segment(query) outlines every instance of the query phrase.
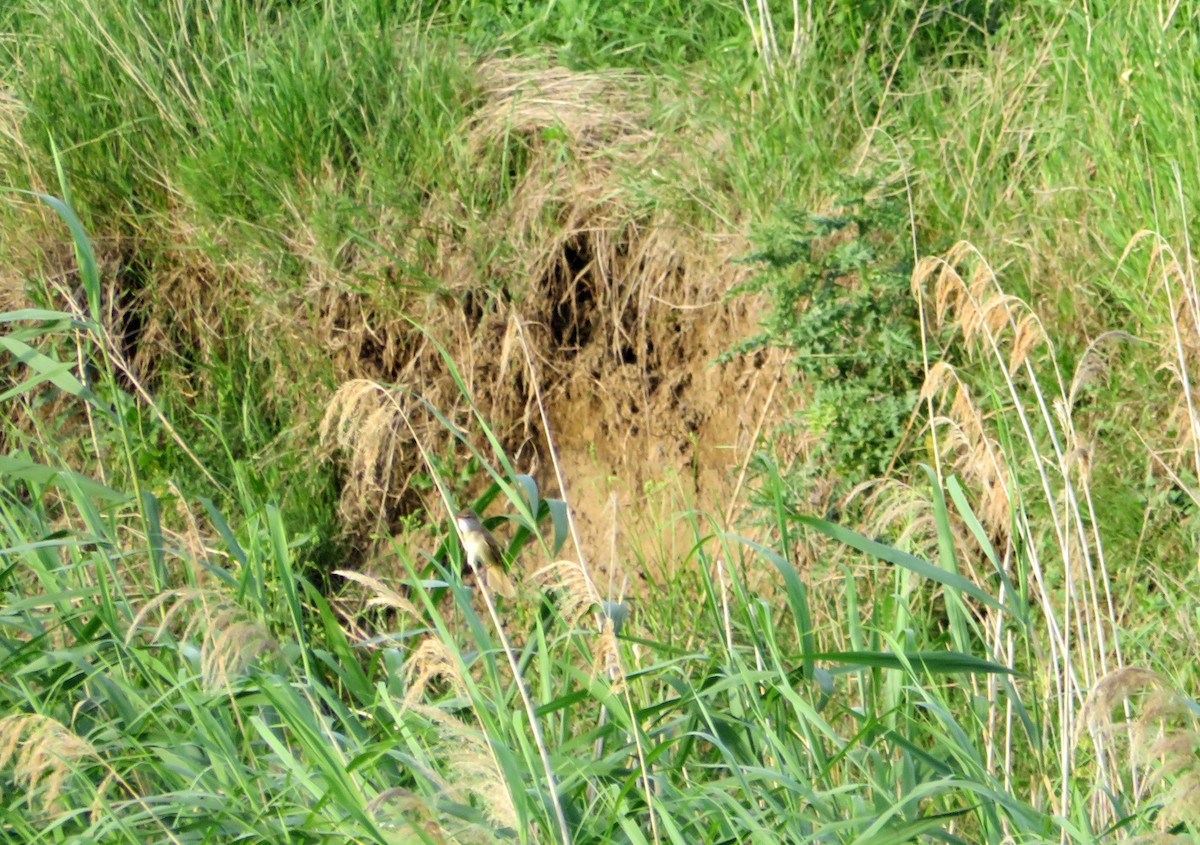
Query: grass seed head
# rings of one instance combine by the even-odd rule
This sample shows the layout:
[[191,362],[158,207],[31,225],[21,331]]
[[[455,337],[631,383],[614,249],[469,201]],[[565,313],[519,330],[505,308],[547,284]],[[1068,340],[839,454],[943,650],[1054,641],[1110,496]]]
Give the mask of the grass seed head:
[[[26,788],[26,804],[32,809],[36,800],[41,811],[47,813],[52,811],[62,796],[66,781],[79,762],[87,758],[99,758],[96,749],[87,741],[53,718],[37,714],[15,714],[0,719],[0,770],[12,764],[14,780]],[[39,797],[39,787],[43,788]]]
[[436,637],[426,637],[405,662],[405,673],[406,691],[404,702],[406,707],[412,705],[424,696],[433,680],[439,679],[449,684],[453,691],[460,696],[467,696],[467,686],[459,664],[459,658],[446,643]]

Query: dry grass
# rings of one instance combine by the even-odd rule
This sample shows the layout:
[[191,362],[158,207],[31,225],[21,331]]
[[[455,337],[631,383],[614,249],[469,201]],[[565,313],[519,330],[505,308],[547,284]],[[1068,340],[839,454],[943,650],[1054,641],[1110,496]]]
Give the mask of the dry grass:
[[98,759],[98,754],[90,743],[53,718],[36,714],[14,714],[0,719],[0,770],[5,769],[11,764],[14,781],[25,788],[27,806],[32,810],[35,806],[43,813],[50,813],[59,807],[69,776],[76,770],[81,762],[90,758]]
[[[681,167],[688,154],[666,130],[652,130],[654,106],[645,81],[630,73],[582,73],[511,59],[489,59],[476,68],[480,105],[462,130],[466,154],[487,162],[497,149],[522,150],[524,166],[503,207],[481,220],[464,197],[442,198],[428,206],[420,230],[437,233],[433,250],[408,255],[444,286],[443,294],[414,300],[411,314],[430,334],[415,333],[405,321],[383,316],[362,293],[351,293],[345,277],[321,270],[306,297],[317,315],[315,347],[332,349],[342,383],[326,410],[321,439],[342,449],[348,471],[342,511],[352,532],[364,537],[406,512],[426,510],[410,484],[421,463],[398,419],[406,415],[432,453],[464,463],[470,450],[425,410],[431,406],[462,430],[477,450],[488,451],[470,421],[471,404],[488,420],[515,465],[546,483],[546,433],[535,410],[530,370],[516,358],[516,325],[526,325],[526,354],[534,360],[561,455],[573,476],[593,460],[628,479],[627,497],[664,473],[690,477],[700,493],[728,505],[731,471],[747,453],[774,382],[762,377],[762,357],[715,367],[711,362],[755,323],[754,302],[723,303],[723,294],[749,271],[731,261],[747,247],[739,234],[704,235],[649,198],[638,182],[647,171]],[[599,527],[606,496],[575,502],[582,525]],[[464,397],[441,352],[457,363],[467,390]],[[397,386],[394,390],[370,387],[367,380]],[[467,230],[449,221],[476,220]]]
[[367,574],[348,570],[336,570],[334,574],[365,587],[371,595],[366,601],[366,607],[383,607],[398,610],[415,619],[420,618],[421,613],[408,599],[388,586],[381,580]]
[[406,706],[411,706],[425,696],[434,680],[439,679],[447,684],[456,695],[466,697],[467,691],[465,675],[460,664],[461,656],[443,641],[435,637],[426,637],[410,655],[405,664],[406,692],[404,702]]
[[576,624],[581,617],[600,605],[602,599],[592,579],[585,568],[576,562],[568,560],[559,560],[534,572],[532,577],[555,595],[558,608],[564,619],[571,625]]
[[1130,240],[1121,258],[1122,264],[1147,241],[1151,248],[1145,275],[1150,296],[1166,305],[1162,335],[1153,338],[1161,347],[1161,370],[1168,373],[1178,392],[1164,422],[1164,430],[1178,432],[1174,442],[1148,444],[1158,463],[1168,476],[1200,504],[1194,485],[1181,483],[1180,473],[1200,473],[1200,401],[1197,397],[1197,375],[1200,371],[1200,290],[1196,283],[1196,260],[1188,249],[1177,250],[1156,232],[1140,231]]
[[341,510],[345,519],[352,524],[381,516],[396,508],[403,498],[417,466],[419,454],[409,443],[411,436],[404,422],[415,403],[402,391],[385,387],[370,380],[353,380],[342,385],[329,403],[319,427],[319,438],[324,447],[340,449],[346,456],[346,477],[342,487]]
[[486,735],[440,706],[425,703],[425,699],[436,695],[441,700],[443,692],[449,693],[449,701],[458,708],[473,700],[469,693],[461,655],[453,648],[432,635],[424,639],[410,654],[405,664],[406,691],[402,707],[427,717],[434,724],[453,779],[444,784],[448,790],[474,795],[480,802],[488,819],[495,827],[517,829],[519,821],[513,799],[499,763]]
[[[273,361],[262,383],[248,386],[266,409],[286,413],[291,425],[273,449],[309,451],[324,413],[326,443],[341,446],[348,468],[342,507],[347,534],[370,556],[375,540],[401,516],[430,506],[410,485],[421,464],[384,406],[395,400],[438,457],[456,463],[468,461],[470,449],[423,410],[430,406],[469,431],[471,402],[490,421],[505,451],[521,469],[544,481],[546,436],[534,410],[529,372],[514,357],[516,320],[524,322],[564,461],[576,476],[598,461],[602,474],[628,479],[619,495],[633,507],[646,482],[669,474],[688,479],[700,503],[730,504],[730,468],[745,465],[773,385],[762,356],[717,367],[710,364],[758,321],[753,301],[723,302],[724,294],[750,271],[731,261],[748,251],[738,211],[699,191],[706,161],[728,149],[731,138],[698,133],[679,118],[664,119],[662,104],[695,95],[626,71],[585,73],[522,59],[490,57],[472,69],[478,98],[461,130],[460,166],[493,184],[497,205],[482,212],[475,194],[434,194],[414,221],[389,202],[371,202],[367,175],[326,170],[283,193],[285,253],[301,269],[299,282],[241,243],[247,232],[206,219],[184,192],[166,185],[167,209],[153,221],[154,232],[99,244],[109,333],[120,341],[127,378],[158,393],[166,385],[177,398],[218,393],[211,364],[235,349],[253,362]],[[353,240],[333,240],[321,228],[329,196],[361,195],[373,218],[355,222],[379,240],[369,250]],[[582,525],[599,527],[608,492],[576,502]],[[412,398],[384,400],[366,382],[404,387]],[[20,109],[5,99],[0,128],[19,131]],[[466,398],[445,362],[455,360],[468,390]],[[675,208],[663,185],[690,197]],[[500,151],[521,165],[502,173]],[[466,443],[483,450],[474,431]]]
[[[1159,806],[1155,823],[1162,832],[1181,824],[1195,825],[1200,822],[1200,724],[1186,701],[1162,675],[1141,667],[1124,667],[1103,677],[1090,692],[1080,713],[1079,732],[1086,730],[1092,739],[1107,780],[1101,783],[1109,789],[1120,789],[1141,807]],[[1111,821],[1103,816],[1098,822]]]
[[[931,336],[940,333],[956,353],[981,363],[997,376],[990,408],[982,409],[951,365],[930,361],[922,394],[930,408],[929,446],[943,473],[957,472],[981,498],[979,514],[995,548],[993,565],[1006,566],[1019,554],[1028,564],[1033,596],[1046,629],[1050,664],[1056,668],[1049,679],[1058,711],[1058,759],[1061,778],[1054,801],[1061,811],[1069,805],[1073,764],[1072,737],[1087,693],[1101,677],[1123,665],[1110,579],[1093,500],[1089,468],[1092,447],[1087,426],[1076,417],[1076,404],[1086,383],[1102,377],[1111,364],[1104,351],[1112,337],[1101,337],[1080,358],[1076,373],[1066,375],[1058,367],[1059,356],[1036,314],[1023,301],[1005,292],[988,262],[965,242],[943,257],[922,259],[913,275],[914,295],[921,297]],[[1011,660],[1011,641],[1006,635],[1001,614],[982,610],[992,652],[1001,662]],[[988,719],[1011,735],[1014,714],[996,709]],[[1003,761],[1006,779],[1011,776],[1012,759]],[[1111,812],[1097,799],[1094,812]],[[974,555],[986,573],[990,564]],[[1019,508],[1011,498],[1020,489]],[[1011,444],[1002,448],[1001,431]]]
[[476,796],[480,801],[487,817],[497,828],[519,829],[519,821],[512,797],[497,760],[483,737],[473,732],[455,732],[446,736],[448,765],[450,770],[458,779],[454,785]]
[[25,281],[21,274],[7,268],[0,268],[0,312],[12,311],[28,307],[30,303],[25,288]]
[[213,691],[226,690],[262,655],[279,654],[279,646],[266,627],[219,589],[212,590],[184,588],[163,592],[145,604],[138,612],[129,626],[126,638],[127,644],[148,628],[147,622],[153,614],[160,613],[159,622],[150,633],[149,640],[155,643],[167,630],[171,631],[176,641],[184,642],[197,638],[201,641],[201,674],[205,688]]

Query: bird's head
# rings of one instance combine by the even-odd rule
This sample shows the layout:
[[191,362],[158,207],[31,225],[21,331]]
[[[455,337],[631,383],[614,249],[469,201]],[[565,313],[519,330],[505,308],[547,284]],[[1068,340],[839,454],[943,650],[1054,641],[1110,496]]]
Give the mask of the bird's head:
[[476,512],[469,508],[465,508],[456,514],[455,519],[458,527],[460,531],[466,533],[479,531],[483,526],[480,518]]

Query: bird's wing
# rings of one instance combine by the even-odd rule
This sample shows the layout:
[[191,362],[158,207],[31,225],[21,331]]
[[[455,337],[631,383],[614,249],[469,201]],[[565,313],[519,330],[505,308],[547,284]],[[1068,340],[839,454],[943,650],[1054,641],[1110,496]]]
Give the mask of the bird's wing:
[[516,596],[516,587],[506,571],[499,565],[487,566],[484,575],[484,583],[496,594],[511,599]]
[[508,564],[504,551],[494,536],[484,528],[484,535],[486,543],[496,562],[506,568]]

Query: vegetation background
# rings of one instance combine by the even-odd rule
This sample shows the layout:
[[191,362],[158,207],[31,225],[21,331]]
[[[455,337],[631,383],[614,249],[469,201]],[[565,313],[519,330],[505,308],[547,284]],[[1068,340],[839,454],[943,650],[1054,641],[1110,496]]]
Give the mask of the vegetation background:
[[[386,0],[14,0],[0,7],[0,402],[0,833],[11,843],[594,842],[1193,842],[1200,823],[1198,572],[1200,303],[1189,233],[1200,183],[1200,5],[1186,0],[794,0],[613,0],[390,2]],[[491,596],[464,563],[449,515],[473,503],[509,548],[517,597]]]

